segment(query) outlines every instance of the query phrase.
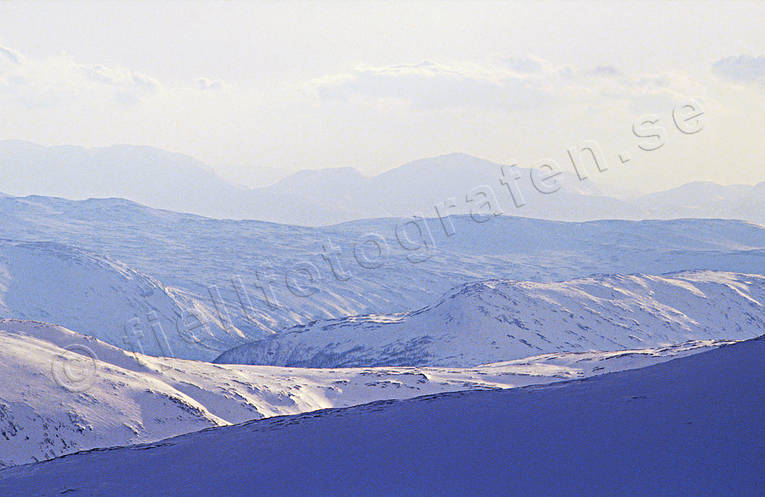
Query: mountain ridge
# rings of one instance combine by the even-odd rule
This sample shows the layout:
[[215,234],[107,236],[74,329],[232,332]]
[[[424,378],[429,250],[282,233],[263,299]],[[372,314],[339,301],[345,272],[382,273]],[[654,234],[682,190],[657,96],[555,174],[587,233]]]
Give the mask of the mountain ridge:
[[378,174],[364,175],[354,168],[344,167],[298,171],[268,186],[245,188],[224,180],[208,165],[190,156],[144,146],[119,145],[89,149],[75,146],[46,147],[27,142],[0,141],[0,191],[19,196],[34,194],[79,199],[87,198],[124,197],[152,207],[218,218],[251,219],[305,226],[326,226],[363,218],[409,216],[421,213],[428,217],[449,214],[471,214],[482,202],[489,201],[494,212],[565,221],[614,218],[631,219],[689,217],[727,217],[765,223],[765,193],[760,186],[716,185],[713,190],[724,193],[723,199],[705,201],[693,190],[700,187],[694,183],[632,199],[622,199],[602,194],[597,185],[580,179],[572,170],[561,170],[542,191],[530,168],[519,167],[513,171],[497,163],[462,153],[452,153],[411,161]]
[[462,495],[553,495],[558,496],[605,495],[639,496],[708,495],[755,495],[759,492],[765,447],[757,434],[765,431],[765,387],[760,379],[765,373],[765,339],[759,338],[647,367],[551,385],[508,390],[449,393],[249,422],[231,427],[214,428],[149,444],[80,453],[50,461],[0,471],[0,484],[11,493],[47,496],[71,491],[84,496],[118,493],[134,495],[208,495],[216,493],[224,480],[228,495]]
[[[608,274],[633,272],[653,274],[696,269],[765,274],[765,227],[746,222],[718,220],[560,222],[501,216],[479,224],[469,216],[452,216],[445,221],[454,230],[448,233],[439,219],[428,219],[416,226],[412,218],[363,220],[322,228],[310,228],[255,221],[218,220],[146,207],[123,200],[71,201],[44,197],[0,198],[0,224],[6,239],[35,242],[55,241],[107,257],[154,279],[196,305],[183,308],[209,318],[215,329],[228,329],[231,333],[219,332],[225,344],[210,352],[209,360],[235,345],[316,320],[336,318],[349,315],[398,313],[428,305],[451,288],[466,282],[495,278],[543,282],[564,281],[598,273]],[[89,305],[81,308],[82,323],[59,319],[60,323],[91,334],[124,327],[124,319],[105,324],[97,306]],[[173,323],[162,324],[169,337],[185,343]],[[405,227],[415,246],[401,245],[400,227]],[[55,320],[42,314],[10,314],[10,316]],[[78,273],[83,291],[88,289],[89,273]],[[46,300],[31,299],[29,305],[45,308]],[[270,297],[264,295],[264,282],[269,282]],[[306,288],[296,293],[295,282]],[[374,251],[378,243],[383,251]]]
[[694,339],[728,338],[747,339],[765,331],[765,276],[705,271],[686,271],[658,276],[641,274],[596,276],[557,283],[542,283],[502,280],[490,280],[463,284],[448,292],[431,305],[410,312],[387,315],[367,315],[312,322],[225,352],[216,359],[216,363],[264,364],[295,367],[422,366],[463,367],[520,358],[526,355],[565,351],[602,350],[658,346]]
[[362,404],[377,400],[410,398],[421,395],[468,389],[514,388],[525,385],[555,382],[648,365],[708,350],[729,342],[700,341],[666,348],[623,351],[617,353],[562,354],[528,358],[524,360],[461,370],[437,368],[370,368],[335,370],[311,370],[250,366],[219,366],[203,362],[146,356],[132,353],[62,327],[38,322],[0,319],[0,373],[15,380],[0,385],[0,436],[3,440],[0,455],[0,468],[95,448],[153,441],[214,426],[223,426],[261,418]]

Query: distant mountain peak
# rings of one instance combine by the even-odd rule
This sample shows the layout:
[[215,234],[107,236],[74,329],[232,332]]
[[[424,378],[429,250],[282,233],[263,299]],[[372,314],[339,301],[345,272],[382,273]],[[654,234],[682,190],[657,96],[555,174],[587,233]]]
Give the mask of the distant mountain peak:
[[92,148],[69,146],[46,147],[23,141],[0,141],[0,190],[14,196],[39,195],[75,199],[114,197],[125,198],[151,207],[218,218],[260,220],[278,223],[315,226],[336,224],[353,220],[385,217],[436,216],[435,206],[456,201],[449,214],[470,214],[477,204],[469,200],[471,190],[491,188],[498,204],[493,211],[512,215],[566,221],[601,219],[633,219],[691,217],[723,217],[765,223],[765,200],[760,187],[741,185],[722,186],[707,182],[696,182],[674,189],[628,200],[605,196],[593,181],[580,181],[574,172],[564,168],[560,177],[560,189],[542,193],[534,184],[527,164],[518,165],[523,202],[511,199],[507,184],[500,182],[502,164],[463,152],[455,152],[411,161],[377,175],[367,176],[351,166],[300,171],[265,187],[245,188],[222,179],[207,164],[192,157],[147,146],[120,145]]

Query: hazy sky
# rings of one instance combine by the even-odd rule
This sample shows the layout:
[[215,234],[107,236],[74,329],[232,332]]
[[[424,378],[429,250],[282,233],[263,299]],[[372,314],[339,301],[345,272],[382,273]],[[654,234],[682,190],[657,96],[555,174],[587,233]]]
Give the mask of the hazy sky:
[[[753,183],[765,180],[765,3],[699,2],[623,3],[528,2],[512,3],[286,3],[186,2],[0,3],[0,138],[24,139],[44,144],[106,145],[120,143],[150,145],[199,157],[234,182],[257,183],[259,168],[298,169],[353,165],[369,175],[417,158],[459,151],[505,163],[514,162],[527,166],[548,156],[566,166],[566,149],[586,139],[596,140],[610,159],[610,170],[593,179],[617,188],[658,189],[697,179],[730,183]],[[650,152],[639,151],[632,130],[634,120],[653,113],[666,129],[663,148]],[[694,98],[704,109],[702,132],[685,136],[672,125],[672,108]],[[631,161],[621,166],[615,156],[630,151]]]

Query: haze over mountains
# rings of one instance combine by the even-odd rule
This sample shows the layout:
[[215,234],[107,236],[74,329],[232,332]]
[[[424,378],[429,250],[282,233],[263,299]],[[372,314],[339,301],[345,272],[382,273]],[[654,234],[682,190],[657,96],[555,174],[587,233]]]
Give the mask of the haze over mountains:
[[158,2],[0,2],[0,497],[765,497],[765,35],[765,2],[604,2],[600,0],[436,2],[172,1]]
[[[671,219],[683,217],[730,218],[765,223],[765,184],[724,186],[711,183],[692,183],[675,189],[626,200],[602,195],[597,186],[598,171],[593,163],[580,166],[589,179],[581,182],[570,163],[553,180],[543,181],[547,174],[521,167],[503,172],[501,165],[464,154],[452,154],[414,161],[375,176],[365,176],[351,168],[300,171],[266,187],[248,189],[229,183],[215,174],[209,166],[191,157],[148,147],[122,146],[89,149],[72,146],[45,147],[26,142],[0,140],[0,192],[20,196],[36,194],[74,199],[114,197],[129,199],[152,207],[221,218],[252,219],[307,226],[321,226],[365,218],[411,216],[420,213],[427,217],[447,214],[487,213],[485,202],[490,200],[493,211],[518,216],[571,221],[599,219]],[[502,175],[511,186],[499,182]]]

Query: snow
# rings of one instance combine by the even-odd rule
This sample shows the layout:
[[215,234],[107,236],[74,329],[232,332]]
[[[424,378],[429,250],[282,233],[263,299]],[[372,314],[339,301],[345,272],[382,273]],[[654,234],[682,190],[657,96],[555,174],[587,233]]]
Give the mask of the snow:
[[409,313],[390,316],[368,315],[313,322],[231,350],[221,355],[215,362],[305,367],[407,366],[467,367],[550,352],[605,350],[654,347],[696,339],[747,339],[765,333],[765,276],[712,271],[691,271],[665,275],[604,275],[555,283],[544,283],[497,280],[465,284],[449,292],[434,304]]
[[[229,336],[234,332],[226,329],[213,311],[195,303],[180,291],[164,287],[159,281],[131,269],[123,264],[72,247],[51,242],[33,242],[25,243],[0,240],[0,315],[22,319],[50,321],[80,332],[98,329],[98,337],[107,342],[128,349],[155,355],[209,359],[215,351],[197,344],[202,340],[219,348],[240,343],[241,337]],[[196,329],[197,336],[183,335],[177,332],[178,325],[188,314],[189,309],[194,309],[209,323],[207,327]]]
[[373,496],[382,495],[536,495],[563,496],[602,495],[637,496],[716,495],[757,495],[761,493],[765,456],[765,383],[765,339],[757,339],[638,369],[550,385],[495,391],[457,392],[255,421],[235,426],[210,429],[151,444],[85,452],[41,463],[0,471],[0,486],[7,495],[187,495],[335,495]]
[[[230,348],[311,321],[365,314],[389,315],[427,306],[456,285],[494,278],[538,282],[556,282],[598,274],[630,273],[657,274],[690,269],[706,269],[765,275],[765,227],[738,221],[712,220],[557,222],[502,216],[478,224],[468,216],[452,216],[454,235],[447,236],[438,218],[426,221],[435,245],[431,250],[408,251],[401,247],[395,231],[407,219],[373,219],[320,228],[309,228],[252,221],[219,220],[152,209],[121,199],[75,201],[39,197],[0,197],[0,218],[7,243],[56,243],[75,247],[79,258],[111,261],[95,271],[68,268],[59,280],[43,275],[37,280],[60,290],[49,300],[37,297],[43,286],[25,282],[26,293],[16,291],[14,305],[6,303],[5,316],[54,322],[85,333],[92,333],[114,345],[125,346],[120,334],[127,318],[139,317],[144,330],[140,345],[146,353],[162,355],[145,313],[152,306],[156,307],[174,356],[210,360]],[[362,268],[355,255],[367,234],[377,234],[390,250],[375,269]],[[52,256],[29,248],[25,265],[16,268],[14,279],[21,284],[29,268],[34,276],[36,267],[69,267],[70,263],[52,261]],[[125,291],[126,301],[109,303],[120,312],[105,314],[93,297],[115,295],[112,284]],[[349,279],[338,279],[323,254],[327,240],[338,248],[337,258]],[[145,302],[132,280],[150,279],[158,302]],[[286,285],[289,274],[314,290],[310,296],[299,296]],[[263,290],[258,288],[258,278],[268,283],[279,306],[266,302]],[[178,333],[177,313],[185,314],[191,332]],[[314,268],[317,280],[310,282],[297,268]],[[410,261],[414,253],[425,260],[414,263]],[[195,321],[209,326],[193,328]],[[66,295],[69,284],[76,292]]]
[[[212,219],[147,208],[122,199],[71,201],[53,198],[1,196],[0,211],[4,239],[0,240],[0,315],[13,318],[0,320],[0,390],[0,467],[66,456],[51,463],[0,471],[0,495],[54,494],[205,495],[220,493],[222,481],[228,494],[557,494],[661,494],[653,484],[658,481],[672,494],[699,493],[691,486],[696,480],[715,490],[711,467],[730,471],[730,443],[717,434],[726,430],[747,456],[761,456],[761,436],[745,440],[738,425],[761,411],[762,393],[742,371],[759,342],[728,346],[729,342],[761,335],[765,329],[765,227],[743,222],[720,220],[556,222],[502,216],[480,224],[463,215],[449,218],[454,234],[448,236],[437,218],[425,222],[433,237],[429,249],[406,250],[395,232],[407,219],[372,219],[319,228]],[[564,382],[704,356],[711,350],[743,350],[740,361],[722,368],[713,361],[668,373],[646,373],[603,382]],[[686,439],[707,441],[717,450],[675,482],[659,474],[667,444],[673,457],[698,463],[703,451],[687,449]],[[371,234],[388,246],[380,266],[370,270],[358,262],[358,247]],[[302,267],[316,269],[315,294],[300,297],[287,287],[288,275]],[[334,244],[344,277],[338,276],[323,247]],[[258,278],[269,279],[277,305],[272,305],[258,287]],[[639,485],[627,470],[629,459],[650,480]],[[747,477],[736,473],[738,494],[749,494]],[[702,379],[710,388],[706,406],[698,398]],[[101,450],[105,447],[143,443],[140,449]],[[214,364],[206,362],[224,352],[219,362],[260,364]],[[205,326],[185,328],[192,316]]]
[[607,353],[555,354],[466,369],[426,368],[303,369],[260,366],[221,365],[185,360],[160,358],[134,354],[58,326],[28,321],[0,320],[0,376],[7,380],[0,385],[0,467],[47,459],[81,450],[154,441],[189,432],[267,417],[295,414],[333,407],[346,407],[384,399],[404,399],[423,395],[470,389],[510,388],[554,382],[640,367],[708,350],[727,342],[699,341],[672,347]]
[[[470,217],[470,188],[493,184],[505,213],[565,220],[658,217],[735,217],[764,223],[763,184],[751,187],[696,183],[630,201],[610,198],[566,173],[560,193],[527,195],[528,205],[517,210],[497,183],[499,165],[459,153],[418,161],[371,178],[347,168],[298,173],[267,188],[248,190],[227,184],[193,158],[146,147],[47,147],[0,141],[0,182],[18,193],[125,196],[162,207],[237,218],[246,217],[327,226],[314,227],[208,218],[146,207],[118,197],[72,201],[53,197],[0,195],[0,347],[0,407],[0,495],[755,495],[761,490],[765,456],[764,339],[742,341],[765,334],[765,225],[723,219],[564,222],[506,216]],[[452,197],[460,200],[446,219],[418,219]]]

